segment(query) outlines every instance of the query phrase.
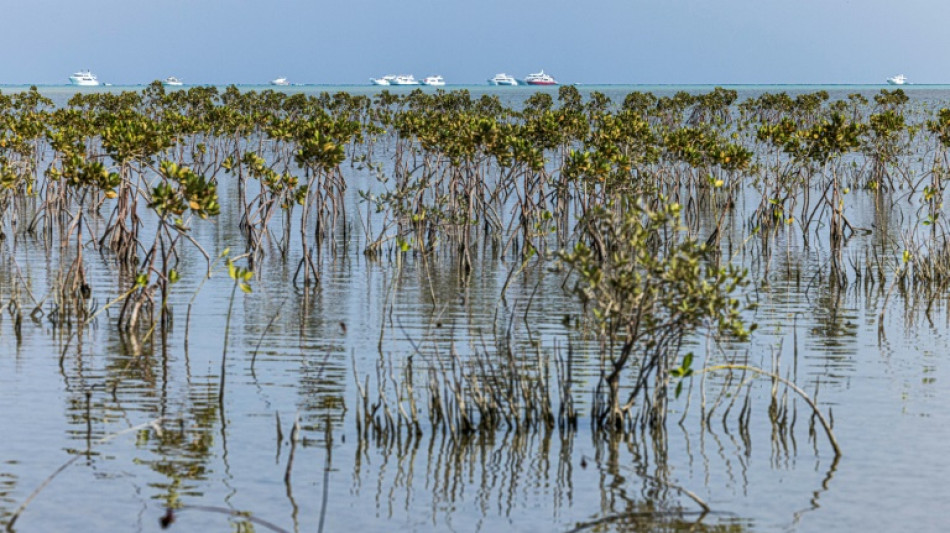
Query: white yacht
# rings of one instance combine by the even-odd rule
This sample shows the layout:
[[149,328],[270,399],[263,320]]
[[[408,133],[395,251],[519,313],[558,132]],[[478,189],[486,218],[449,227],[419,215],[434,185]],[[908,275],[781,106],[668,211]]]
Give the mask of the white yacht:
[[289,81],[284,77],[278,77],[270,82],[271,85],[280,86],[286,86],[290,85]]
[[395,75],[387,75],[380,78],[370,78],[371,83],[374,85],[384,86],[388,86],[392,84],[393,80],[397,79]]
[[74,73],[68,77],[72,85],[85,86],[96,86],[101,85],[97,77],[88,70],[87,70]]
[[424,85],[431,86],[445,86],[445,81],[441,75],[436,75],[434,76],[430,76],[423,79],[422,82]]
[[389,82],[392,85],[418,85],[421,83],[413,77],[415,76],[411,75],[399,75]]
[[183,82],[174,76],[170,76],[162,81],[162,84],[166,86],[182,86]]
[[547,74],[545,74],[543,70],[539,71],[541,72],[529,74],[525,79],[525,83],[529,85],[556,85],[557,81],[551,76]]
[[899,75],[891,77],[886,80],[888,84],[895,85],[902,85],[907,84],[907,78],[903,74],[899,74]]
[[504,73],[500,73],[489,79],[488,82],[490,85],[501,86],[517,86],[519,83],[515,78]]

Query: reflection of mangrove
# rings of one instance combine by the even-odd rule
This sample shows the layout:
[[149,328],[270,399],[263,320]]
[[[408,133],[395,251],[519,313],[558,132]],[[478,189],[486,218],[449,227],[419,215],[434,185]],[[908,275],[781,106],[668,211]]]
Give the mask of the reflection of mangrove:
[[[374,436],[359,441],[356,451],[352,492],[357,495],[372,493],[376,508],[389,520],[419,504],[420,498],[432,498],[429,507],[437,511],[433,518],[445,524],[452,524],[454,512],[465,513],[460,504],[475,507],[483,517],[494,515],[507,519],[516,518],[523,507],[537,504],[540,497],[556,517],[572,508],[592,518],[575,524],[578,530],[602,526],[622,529],[626,525],[637,525],[643,529],[665,531],[685,527],[702,531],[743,530],[742,524],[720,519],[716,525],[702,524],[707,510],[682,508],[676,498],[683,489],[670,482],[666,464],[650,465],[649,457],[655,453],[653,441],[615,433],[604,439],[593,433],[595,457],[579,457],[574,450],[577,433],[573,431],[540,431],[522,432],[504,431],[453,436],[446,431],[435,431],[427,436],[408,433],[381,439]],[[363,463],[376,465],[367,470]],[[592,504],[597,507],[586,509],[582,507]]]
[[174,508],[180,506],[182,499],[196,498],[202,495],[197,489],[199,482],[207,478],[209,462],[213,454],[214,439],[213,434],[214,426],[218,419],[218,403],[213,385],[209,384],[202,389],[196,387],[183,411],[179,413],[175,424],[166,424],[165,429],[161,434],[144,435],[139,440],[138,445],[149,449],[155,458],[140,459],[139,463],[148,465],[151,469],[165,477],[168,481],[152,483],[150,486],[160,491],[152,497],[162,500],[165,506]]
[[16,504],[15,499],[11,497],[17,490],[18,479],[16,475],[5,471],[0,471],[0,521],[5,522],[9,519],[12,510]]
[[[683,473],[679,465],[669,465],[665,430],[630,432],[590,431],[594,451],[591,457],[575,453],[575,440],[580,435],[572,426],[550,427],[541,422],[535,428],[500,425],[496,430],[475,429],[453,434],[451,422],[438,423],[419,433],[408,427],[398,430],[399,417],[394,415],[392,431],[387,430],[384,414],[375,422],[358,413],[358,424],[369,424],[369,430],[360,431],[354,463],[353,494],[360,495],[368,491],[374,494],[376,508],[385,518],[394,519],[402,511],[409,513],[424,498],[432,498],[433,519],[451,524],[453,512],[463,513],[460,503],[473,506],[483,516],[495,515],[508,519],[516,517],[521,508],[537,504],[536,498],[551,498],[543,503],[558,517],[569,509],[589,513],[590,519],[577,521],[575,530],[634,527],[651,530],[743,531],[745,522],[719,513],[694,493],[674,481],[673,470]],[[749,389],[751,369],[744,374],[734,374],[735,382],[725,384],[725,391],[703,411],[699,450],[687,446],[688,465],[700,464],[708,479],[710,464],[705,441],[713,441],[732,483],[745,486],[751,444],[747,393],[740,414],[729,417],[730,401]],[[796,410],[786,394],[774,393],[768,413],[772,421],[773,460],[782,461],[796,455],[794,433]],[[827,490],[839,460],[836,456],[808,505],[795,516],[817,507],[820,494]],[[735,459],[724,447],[716,428],[721,428],[736,448]],[[599,501],[599,507],[584,511],[581,505]],[[738,461],[741,477],[734,477],[732,461]],[[811,421],[807,430],[814,439],[816,422]],[[778,390],[782,378],[769,372]],[[600,497],[592,497],[590,491],[596,487]],[[682,427],[687,442],[692,436]],[[695,502],[683,508],[683,501]],[[738,440],[732,433],[738,428]]]
[[[143,424],[103,435],[92,441],[92,422],[102,426],[103,420],[93,419],[90,403],[92,392],[83,393],[84,401],[74,407],[76,423],[86,428],[86,450],[73,450],[73,456],[50,475],[10,516],[7,528],[11,530],[18,517],[38,494],[63,471],[80,458],[86,458],[99,453],[98,448],[129,433],[136,433],[136,446],[147,449],[155,458],[137,458],[136,463],[147,465],[156,472],[167,478],[167,482],[154,482],[149,485],[159,491],[153,498],[161,499],[164,506],[172,509],[182,507],[182,498],[198,498],[203,495],[197,488],[199,482],[207,477],[207,465],[213,453],[213,427],[218,417],[218,404],[215,393],[217,388],[210,384],[203,389],[196,389],[183,409],[175,418],[162,417]],[[108,411],[105,405],[95,405],[95,412]],[[97,428],[97,435],[103,432]]]

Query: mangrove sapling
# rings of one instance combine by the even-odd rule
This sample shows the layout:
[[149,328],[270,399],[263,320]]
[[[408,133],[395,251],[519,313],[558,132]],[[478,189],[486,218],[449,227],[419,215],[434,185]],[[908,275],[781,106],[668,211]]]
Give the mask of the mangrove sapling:
[[[892,174],[892,169],[899,172],[898,162],[907,150],[909,143],[912,139],[914,130],[908,130],[903,113],[899,110],[887,109],[879,113],[873,114],[868,119],[868,133],[864,138],[863,149],[869,157],[871,166],[866,183],[868,188],[875,191],[895,191],[898,186],[894,181]],[[882,102],[880,96],[875,99]]]
[[305,187],[306,195],[302,204],[300,226],[302,256],[294,276],[295,287],[299,274],[303,273],[303,286],[309,286],[312,278],[314,284],[319,284],[320,275],[309,247],[308,220],[312,206],[317,208],[316,216],[317,226],[314,232],[319,253],[319,244],[326,235],[324,232],[332,232],[332,225],[326,223],[324,218],[327,202],[334,206],[342,203],[342,196],[345,186],[340,175],[338,166],[344,161],[344,142],[333,129],[334,123],[325,121],[321,123],[309,124],[299,124],[295,135],[299,148],[294,157],[298,166],[303,169],[307,183]]
[[[260,261],[264,254],[263,241],[269,233],[269,221],[280,210],[283,214],[283,232],[277,246],[283,259],[289,251],[293,209],[295,205],[302,205],[307,193],[307,188],[298,185],[298,178],[287,172],[280,173],[273,169],[277,162],[267,166],[265,158],[248,150],[239,164],[242,169],[235,169],[231,157],[223,164],[227,173],[236,172],[240,183],[243,183],[245,175],[260,181],[260,193],[248,204],[242,206],[243,214],[239,225],[246,237],[247,252],[251,253],[250,266]],[[256,205],[256,210],[251,208]]]
[[[202,220],[217,216],[220,212],[216,186],[204,177],[196,174],[188,166],[182,166],[164,159],[159,166],[160,183],[152,187],[148,207],[154,211],[158,220],[155,238],[152,245],[146,252],[142,265],[143,271],[157,273],[157,287],[161,293],[161,314],[160,321],[163,328],[167,325],[169,316],[167,306],[169,286],[179,280],[179,272],[173,267],[177,266],[177,245],[183,240],[190,240],[208,260],[207,253],[188,235],[192,219],[190,215],[186,221],[184,215],[186,211]],[[156,268],[157,261],[161,261],[160,267]]]
[[121,185],[117,193],[117,203],[112,215],[112,221],[104,233],[101,242],[111,235],[109,244],[123,263],[132,266],[137,258],[138,237],[141,221],[136,210],[137,204],[138,188],[133,184],[144,179],[144,174],[153,157],[175,144],[176,139],[166,131],[166,126],[138,113],[130,108],[117,112],[104,111],[95,118],[103,149],[118,166]]
[[[573,249],[560,252],[560,258],[578,275],[574,292],[588,309],[604,343],[601,356],[604,366],[601,377],[606,397],[592,416],[597,427],[620,430],[631,415],[630,410],[639,394],[644,393],[642,413],[654,428],[664,426],[666,411],[666,390],[671,376],[672,362],[677,359],[680,346],[686,336],[703,326],[714,328],[720,333],[746,340],[754,326],[747,329],[741,316],[744,306],[731,294],[746,284],[745,273],[731,265],[721,267],[709,262],[710,249],[685,235],[679,221],[681,207],[674,203],[662,205],[656,210],[648,209],[629,197],[622,197],[612,204],[593,209],[582,222],[584,237]],[[628,399],[621,403],[621,380],[626,370],[635,365],[639,368]],[[654,384],[651,395],[648,380],[652,375]]]

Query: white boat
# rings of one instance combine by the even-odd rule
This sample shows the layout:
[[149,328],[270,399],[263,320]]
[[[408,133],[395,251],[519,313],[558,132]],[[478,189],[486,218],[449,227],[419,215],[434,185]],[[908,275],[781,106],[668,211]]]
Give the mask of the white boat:
[[526,84],[531,85],[556,85],[557,81],[551,76],[547,74],[546,75],[542,69],[540,72],[536,73],[529,74],[524,80]]
[[489,79],[488,82],[490,85],[501,86],[517,86],[519,83],[515,78],[504,73],[500,73]]
[[162,84],[166,86],[182,86],[183,82],[176,77],[170,76],[162,81]]
[[441,75],[436,75],[434,76],[430,76],[423,79],[422,82],[424,85],[431,86],[445,86],[445,81]]
[[286,77],[278,77],[270,82],[271,85],[280,86],[286,86],[290,85]]
[[899,74],[899,75],[891,77],[886,80],[888,84],[895,85],[902,85],[907,84],[907,78],[903,74]]
[[387,75],[380,78],[370,78],[371,83],[374,85],[384,86],[388,86],[392,84],[393,80],[397,77],[394,75]]
[[88,70],[87,70],[74,73],[68,77],[72,85],[85,86],[98,86],[100,83],[95,75]]
[[413,77],[415,76],[411,75],[399,75],[394,77],[390,82],[391,85],[418,85],[421,83]]

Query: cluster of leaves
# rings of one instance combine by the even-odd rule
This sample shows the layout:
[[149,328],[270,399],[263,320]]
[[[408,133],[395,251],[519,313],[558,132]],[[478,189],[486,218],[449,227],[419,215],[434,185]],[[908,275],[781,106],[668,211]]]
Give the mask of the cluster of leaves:
[[626,195],[614,204],[596,208],[582,223],[588,238],[559,255],[578,275],[576,292],[589,308],[605,334],[631,344],[644,343],[644,348],[651,348],[669,333],[690,331],[704,324],[714,326],[717,332],[741,339],[747,338],[749,333],[740,314],[745,308],[732,294],[746,283],[746,273],[731,265],[719,266],[714,251],[707,245],[687,236],[680,225],[681,205],[670,201],[652,210]]
[[153,209],[162,217],[172,216],[179,217],[188,209],[204,220],[210,216],[216,216],[220,211],[217,194],[216,186],[205,178],[197,174],[189,168],[166,160],[161,162],[160,171],[163,180],[152,188],[149,207]]
[[235,282],[236,286],[246,293],[252,293],[252,288],[249,283],[253,276],[253,270],[236,266],[232,260],[228,258],[227,263],[229,277]]
[[31,194],[37,160],[34,156],[39,140],[43,138],[47,129],[47,113],[53,102],[40,94],[35,86],[29,90],[15,95],[0,95],[0,191],[11,191],[18,190]]

